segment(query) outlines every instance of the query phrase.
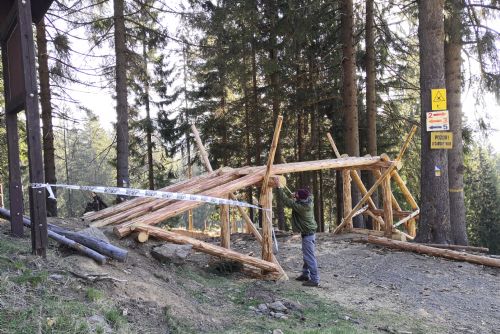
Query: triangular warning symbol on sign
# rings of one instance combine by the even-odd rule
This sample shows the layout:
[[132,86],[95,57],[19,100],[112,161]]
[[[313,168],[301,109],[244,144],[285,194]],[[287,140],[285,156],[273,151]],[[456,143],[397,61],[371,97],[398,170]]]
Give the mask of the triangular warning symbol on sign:
[[435,94],[433,102],[442,102],[446,101],[446,100],[441,93],[441,91],[437,91],[436,96]]

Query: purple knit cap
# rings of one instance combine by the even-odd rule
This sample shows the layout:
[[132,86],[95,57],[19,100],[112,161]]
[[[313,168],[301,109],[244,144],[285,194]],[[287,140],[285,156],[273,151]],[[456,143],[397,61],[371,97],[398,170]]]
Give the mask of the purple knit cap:
[[297,196],[299,200],[304,200],[308,198],[311,194],[309,190],[307,189],[299,189],[297,192]]

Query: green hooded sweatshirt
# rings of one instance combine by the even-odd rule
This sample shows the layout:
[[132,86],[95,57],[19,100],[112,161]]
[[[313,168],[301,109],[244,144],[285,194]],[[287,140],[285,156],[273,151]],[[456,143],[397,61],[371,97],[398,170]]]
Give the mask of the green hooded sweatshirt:
[[293,232],[300,233],[312,233],[316,232],[317,228],[317,224],[314,218],[314,211],[313,196],[309,196],[307,200],[303,200],[297,201],[293,200],[286,196],[282,189],[278,188],[277,191],[278,198],[282,201],[285,206],[292,208],[292,228]]

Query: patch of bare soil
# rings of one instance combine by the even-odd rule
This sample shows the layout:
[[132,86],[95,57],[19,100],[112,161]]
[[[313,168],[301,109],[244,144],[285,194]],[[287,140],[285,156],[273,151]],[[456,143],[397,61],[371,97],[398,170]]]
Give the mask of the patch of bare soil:
[[[138,244],[130,239],[117,240],[108,228],[103,230],[113,244],[129,249],[129,257],[126,263],[111,261],[103,266],[72,252],[53,246],[54,251],[46,263],[50,272],[66,272],[72,282],[61,287],[60,294],[83,300],[82,294],[75,291],[75,286],[81,285],[102,291],[108,300],[116,306],[128,323],[127,332],[134,333],[271,333],[279,328],[284,333],[500,333],[500,270],[481,266],[385,249],[326,234],[318,235],[317,251],[321,277],[320,288],[306,288],[292,278],[299,275],[302,264],[300,237],[285,235],[278,238],[279,246],[278,259],[291,279],[283,282],[269,282],[257,280],[240,273],[222,273],[216,269],[219,260],[201,253],[192,254],[183,265],[161,264],[150,255],[150,249],[163,242],[151,240],[144,244]],[[232,235],[232,248],[246,254],[252,252],[259,257],[260,250],[254,239],[246,235]],[[273,317],[270,312],[260,312],[257,308],[278,301],[287,307],[282,317]],[[76,229],[85,228],[80,221],[55,219],[50,221],[60,226]]]

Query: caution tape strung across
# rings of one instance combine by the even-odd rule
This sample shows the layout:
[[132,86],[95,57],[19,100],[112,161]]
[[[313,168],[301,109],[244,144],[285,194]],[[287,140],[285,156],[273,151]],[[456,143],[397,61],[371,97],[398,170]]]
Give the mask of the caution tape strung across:
[[103,193],[113,195],[117,195],[137,197],[147,197],[170,200],[188,201],[201,202],[219,205],[225,205],[255,208],[261,210],[269,210],[244,202],[208,196],[172,192],[148,190],[129,188],[95,186],[82,186],[76,185],[56,184],[32,183],[32,188],[46,188],[49,193],[49,198],[56,200],[51,187],[56,187],[76,190],[89,191],[97,193]]

